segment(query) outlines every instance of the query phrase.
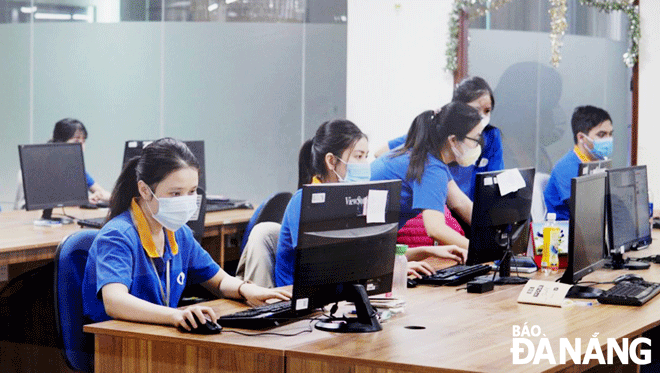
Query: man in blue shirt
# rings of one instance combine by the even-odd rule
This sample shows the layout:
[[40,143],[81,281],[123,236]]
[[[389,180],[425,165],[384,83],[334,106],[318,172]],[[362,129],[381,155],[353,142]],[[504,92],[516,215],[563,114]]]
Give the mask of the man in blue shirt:
[[572,150],[559,160],[555,165],[544,193],[544,197],[548,213],[556,213],[557,220],[568,220],[570,216],[569,202],[571,191],[571,178],[578,176],[580,163],[609,158],[613,149],[613,127],[611,117],[605,110],[592,106],[580,106],[575,109],[571,121],[575,144]]

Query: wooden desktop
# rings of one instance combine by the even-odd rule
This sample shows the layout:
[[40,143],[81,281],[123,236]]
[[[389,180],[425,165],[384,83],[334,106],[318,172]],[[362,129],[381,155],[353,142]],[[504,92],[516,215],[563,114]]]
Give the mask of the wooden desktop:
[[[603,305],[596,302],[591,306],[577,305],[561,308],[519,304],[516,300],[523,286],[497,286],[495,291],[482,294],[469,294],[460,287],[432,287],[420,285],[408,292],[406,310],[383,323],[383,330],[377,333],[355,334],[336,334],[317,330],[290,337],[269,335],[245,336],[232,333],[227,328],[220,335],[202,336],[181,333],[172,327],[140,324],[120,321],[110,321],[86,326],[85,330],[96,335],[96,372],[180,371],[313,372],[515,372],[578,371],[595,370],[612,371],[612,366],[597,366],[597,359],[591,359],[589,364],[574,364],[571,359],[565,364],[552,365],[546,359],[537,364],[514,365],[511,351],[514,326],[539,326],[543,335],[529,338],[537,347],[540,337],[547,337],[558,360],[560,338],[565,337],[571,342],[580,337],[583,356],[591,338],[596,335],[602,348],[606,349],[608,339],[634,338],[660,324],[660,296],[641,307]],[[246,307],[240,303],[229,299],[209,302],[218,314],[226,314]],[[584,281],[609,281],[626,271],[600,270],[587,276]],[[293,333],[310,327],[310,320],[303,320],[269,331],[280,333]],[[631,256],[644,256],[660,253],[660,231],[654,230],[655,242],[650,249],[629,254]],[[660,282],[660,265],[652,264],[650,269],[637,272],[649,281]],[[560,277],[561,272],[554,275],[532,274],[535,279],[554,280]],[[616,367],[621,371],[639,371],[633,363]],[[612,285],[597,285],[606,288]]]

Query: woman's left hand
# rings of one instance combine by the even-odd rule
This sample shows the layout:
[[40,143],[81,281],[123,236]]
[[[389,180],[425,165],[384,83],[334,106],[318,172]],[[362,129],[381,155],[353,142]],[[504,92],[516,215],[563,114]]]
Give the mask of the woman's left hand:
[[259,285],[244,283],[240,288],[240,295],[244,297],[247,303],[251,306],[257,306],[264,305],[268,299],[278,299],[284,301],[286,301],[290,299],[292,295],[287,291],[279,289],[269,289],[258,286]]

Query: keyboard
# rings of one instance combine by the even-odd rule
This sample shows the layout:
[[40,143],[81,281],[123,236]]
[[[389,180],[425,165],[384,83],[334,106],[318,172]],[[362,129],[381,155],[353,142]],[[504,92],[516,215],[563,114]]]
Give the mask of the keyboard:
[[101,217],[99,218],[81,219],[77,219],[77,224],[78,224],[82,227],[88,227],[100,229],[103,225],[105,222],[106,217]]
[[431,276],[424,276],[421,278],[416,280],[418,284],[444,285],[449,286],[457,286],[468,282],[478,276],[486,274],[490,271],[491,267],[485,264],[477,264],[475,265],[456,265],[439,270]]
[[640,306],[641,306],[657,295],[660,291],[660,283],[656,283],[641,281],[623,281],[616,284],[611,288],[605,291],[602,295],[598,297],[598,302],[606,304]]
[[254,207],[246,200],[216,200],[214,201],[207,201],[206,208],[206,212],[210,212],[227,210],[236,209],[250,209]]
[[216,322],[224,327],[248,329],[264,329],[277,326],[285,323],[299,319],[313,312],[313,310],[294,311],[291,306],[291,301],[282,301],[252,308],[234,313],[222,316]]

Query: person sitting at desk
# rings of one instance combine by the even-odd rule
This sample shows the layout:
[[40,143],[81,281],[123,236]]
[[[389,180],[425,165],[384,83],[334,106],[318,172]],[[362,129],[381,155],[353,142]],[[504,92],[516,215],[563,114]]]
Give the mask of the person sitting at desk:
[[263,288],[228,275],[195,240],[186,222],[196,212],[199,168],[196,158],[183,142],[169,138],[156,141],[144,148],[142,155],[132,158],[124,168],[113,191],[110,206],[110,219],[99,232],[90,249],[83,281],[84,314],[95,323],[112,318],[141,322],[171,325],[191,330],[186,320],[196,329],[195,317],[203,323],[207,314],[212,321],[217,319],[213,310],[208,306],[195,305],[180,309],[176,308],[185,285],[200,283],[217,296],[244,299],[251,305],[259,305],[272,298],[286,300],[291,297],[288,292]]
[[427,233],[437,243],[455,245],[467,251],[469,240],[446,224],[444,210],[446,205],[456,212],[468,225],[471,220],[472,202],[461,190],[454,181],[447,165],[453,162],[465,167],[473,165],[481,153],[482,137],[481,116],[476,109],[464,103],[454,101],[444,106],[439,112],[425,111],[416,117],[403,146],[393,150],[372,162],[372,180],[402,180],[399,228],[403,227],[408,220],[422,213],[424,227]]
[[[71,118],[65,118],[56,123],[53,130],[53,137],[47,142],[52,143],[80,143],[84,152],[85,144],[88,134],[86,129],[82,122]],[[85,172],[87,186],[90,193],[88,198],[91,204],[95,204],[102,202],[107,203],[110,199],[110,193],[95,181],[88,172]],[[25,198],[23,188],[21,171],[19,170],[17,181],[17,189],[14,207],[17,210],[25,208]]]
[[[313,138],[305,142],[301,148],[299,156],[299,188],[305,184],[341,182],[354,182],[369,181],[371,172],[368,160],[368,141],[366,135],[354,124],[347,120],[333,120],[322,124]],[[285,211],[277,245],[274,274],[275,286],[291,285],[293,281],[295,258],[295,248],[297,244],[302,195],[302,189],[297,189],[292,197]],[[464,261],[466,251],[450,245],[412,248],[406,254],[408,261],[408,273],[417,276],[421,273],[430,275],[433,269],[428,263],[419,261],[427,257],[432,256],[452,259],[458,261]]]
[[[483,133],[482,131],[483,146],[482,153],[474,164],[467,166],[462,166],[457,163],[452,163],[447,165],[454,180],[460,189],[472,200],[474,192],[474,182],[476,173],[481,172],[504,170],[502,138],[501,131],[490,123],[490,115],[495,106],[495,99],[491,88],[483,78],[475,76],[463,79],[454,89],[452,101],[463,102],[478,110],[482,118]],[[407,134],[390,141],[375,153],[377,158],[392,150],[405,144]]]
[[575,146],[555,164],[544,192],[544,198],[548,213],[556,213],[556,220],[568,220],[570,216],[569,202],[571,193],[571,179],[578,176],[580,163],[593,161],[601,159],[606,159],[611,155],[613,148],[613,127],[611,118],[607,111],[593,106],[580,106],[575,109],[572,116],[571,123]]

